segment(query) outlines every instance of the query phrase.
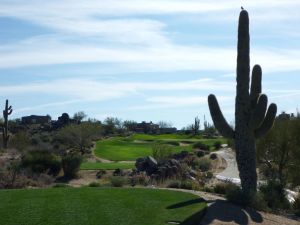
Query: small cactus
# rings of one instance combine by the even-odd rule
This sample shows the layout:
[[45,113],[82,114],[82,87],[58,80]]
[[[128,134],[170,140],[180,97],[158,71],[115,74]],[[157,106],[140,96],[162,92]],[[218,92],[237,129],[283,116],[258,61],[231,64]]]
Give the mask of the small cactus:
[[250,73],[250,62],[249,51],[250,47],[249,28],[249,22],[248,13],[246,10],[242,10],[239,17],[237,56],[237,75],[236,79],[237,83],[236,90],[235,115],[235,130],[230,126],[225,119],[221,111],[216,98],[212,93],[208,97],[208,102],[211,115],[215,126],[222,135],[227,138],[233,139],[235,143],[236,155],[242,189],[245,194],[249,194],[256,192],[257,186],[256,159],[256,149],[255,140],[266,134],[271,128],[275,119],[277,110],[276,104],[271,103],[267,110],[268,97],[261,93],[262,86],[261,88],[262,71],[260,65],[253,66],[250,91],[249,93]]
[[11,115],[13,110],[12,111],[12,106],[8,106],[8,100],[6,100],[5,109],[4,108],[3,113],[4,123],[2,128],[3,142],[3,148],[6,149],[8,145],[8,143],[10,136],[8,132],[8,116]]

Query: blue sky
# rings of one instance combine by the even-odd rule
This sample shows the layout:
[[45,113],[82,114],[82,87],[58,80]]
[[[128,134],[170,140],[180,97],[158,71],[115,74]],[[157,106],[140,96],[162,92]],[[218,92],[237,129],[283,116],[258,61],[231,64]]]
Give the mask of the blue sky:
[[64,0],[45,1],[41,0],[0,0],[0,102],[4,102],[8,97],[14,109],[13,118],[34,114],[41,115],[50,114],[54,119],[63,112],[67,112],[71,115],[78,111],[83,111],[90,117],[102,120],[108,116],[112,116],[139,121],[169,121],[179,128],[192,123],[195,116],[199,116],[203,123],[203,114],[210,121],[206,95],[213,93],[217,95],[222,109],[228,121],[232,122],[234,117],[235,81],[237,29],[237,22],[241,4],[250,14],[251,57],[251,65],[260,64],[263,70],[263,92],[269,96],[269,101],[277,103],[279,111],[295,112],[299,105],[300,93],[300,0],[253,0],[249,1],[225,0],[93,0],[86,1]]

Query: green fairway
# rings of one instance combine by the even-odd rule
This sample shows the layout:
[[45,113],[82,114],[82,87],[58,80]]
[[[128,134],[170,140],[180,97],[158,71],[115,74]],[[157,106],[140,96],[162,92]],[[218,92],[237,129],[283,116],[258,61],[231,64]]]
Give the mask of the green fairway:
[[[218,140],[224,142],[224,139],[201,139],[200,135],[198,139],[194,136],[189,135],[173,134],[151,135],[145,134],[135,134],[128,137],[116,137],[104,140],[98,141],[95,148],[94,152],[96,156],[114,161],[119,161],[136,160],[137,158],[152,155],[152,149],[153,145],[158,143],[163,144],[168,144],[173,150],[173,152],[188,151],[192,151],[192,144],[196,142],[200,141],[211,146]],[[177,143],[178,146],[174,145],[174,142]]]
[[201,136],[198,136],[196,137],[192,135],[178,134],[161,134],[157,135],[143,134],[135,134],[131,136],[130,139],[135,140],[176,140],[193,139],[197,141],[197,140],[201,139]]
[[135,168],[135,163],[121,163],[117,162],[109,163],[105,163],[95,162],[97,163],[91,162],[86,162],[81,164],[80,169],[85,170],[94,170],[101,169],[110,170],[114,170],[119,168],[120,169],[131,169]]
[[193,194],[173,191],[149,189],[145,189],[90,188],[53,188],[51,189],[19,190],[0,190],[0,197],[1,201],[0,208],[0,224],[3,225],[167,225],[169,221],[176,221],[182,224],[196,224],[200,219],[207,204]]

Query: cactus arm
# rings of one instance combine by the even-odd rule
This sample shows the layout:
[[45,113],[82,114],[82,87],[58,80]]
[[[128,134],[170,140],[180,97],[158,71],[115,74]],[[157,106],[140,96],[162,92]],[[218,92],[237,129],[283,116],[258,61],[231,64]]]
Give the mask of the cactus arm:
[[267,108],[268,99],[266,95],[263,94],[258,97],[258,99],[257,104],[251,116],[250,123],[249,122],[249,127],[252,129],[257,129],[262,123],[265,117]]
[[222,135],[227,138],[234,138],[234,131],[227,122],[222,113],[219,106],[218,102],[216,98],[213,94],[210,94],[208,97],[208,101],[210,112],[211,115],[215,126],[216,126],[217,129],[221,134]]
[[277,107],[276,104],[272,103],[269,107],[265,118],[264,119],[264,120],[259,128],[255,130],[255,138],[259,138],[266,134],[272,127],[276,116],[277,111]]
[[13,110],[12,111],[12,106],[9,106],[7,109],[7,114],[10,115],[11,114]]
[[255,65],[253,68],[252,72],[251,85],[250,92],[250,96],[252,104],[252,107],[255,107],[260,93],[261,93],[262,89],[261,83],[262,79],[262,71],[260,66],[259,65]]

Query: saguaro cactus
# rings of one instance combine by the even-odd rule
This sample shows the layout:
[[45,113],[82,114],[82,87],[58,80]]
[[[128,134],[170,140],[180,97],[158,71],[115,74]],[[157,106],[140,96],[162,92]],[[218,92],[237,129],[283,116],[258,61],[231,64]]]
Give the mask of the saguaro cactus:
[[8,116],[12,113],[13,109],[12,111],[12,106],[8,106],[8,100],[6,100],[5,109],[4,108],[3,113],[4,123],[2,128],[3,138],[3,148],[7,148],[8,141],[10,136],[9,137],[8,130]]
[[195,117],[194,124],[192,125],[192,129],[194,133],[194,135],[197,135],[199,131],[200,127],[200,119],[197,117],[199,116]]
[[256,158],[256,149],[255,140],[267,133],[272,126],[276,116],[277,108],[276,104],[270,104],[267,111],[267,105],[268,101],[267,96],[261,93],[261,83],[262,73],[260,65],[254,65],[252,72],[251,86],[249,91],[250,73],[249,40],[249,24],[248,11],[242,10],[239,17],[238,35],[236,79],[237,83],[236,90],[235,115],[235,130],[231,127],[229,125],[223,116],[216,98],[212,93],[208,97],[208,102],[211,115],[215,126],[222,135],[227,138],[233,139],[235,144],[237,164],[238,166],[242,189],[245,194],[249,194],[256,191],[257,187]]

